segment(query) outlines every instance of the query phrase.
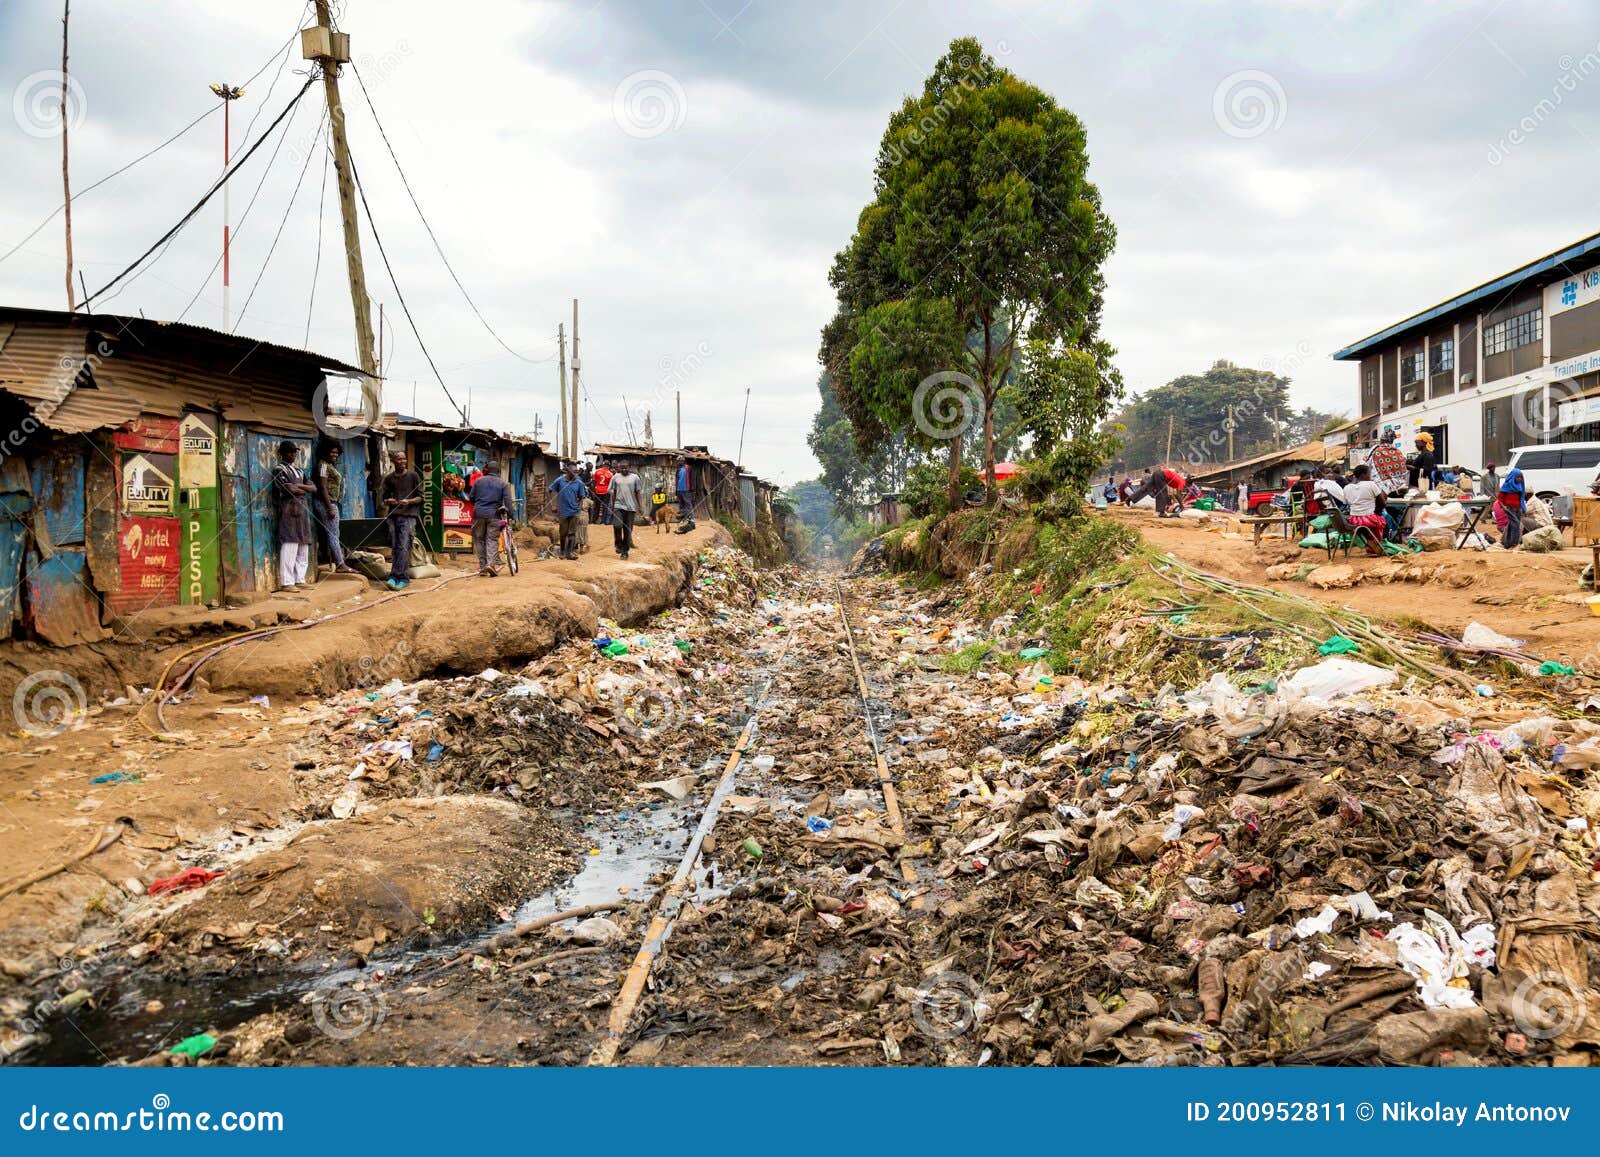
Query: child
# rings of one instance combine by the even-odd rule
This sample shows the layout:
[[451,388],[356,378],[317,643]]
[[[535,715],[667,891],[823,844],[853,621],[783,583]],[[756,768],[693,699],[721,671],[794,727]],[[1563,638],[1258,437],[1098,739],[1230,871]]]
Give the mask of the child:
[[651,497],[651,504],[656,531],[658,535],[666,532],[669,515],[666,489],[663,483],[657,483],[654,487]]
[[592,510],[595,502],[594,498],[586,493],[580,502],[581,512],[577,525],[576,534],[576,543],[579,554],[587,553],[589,549],[588,529]]

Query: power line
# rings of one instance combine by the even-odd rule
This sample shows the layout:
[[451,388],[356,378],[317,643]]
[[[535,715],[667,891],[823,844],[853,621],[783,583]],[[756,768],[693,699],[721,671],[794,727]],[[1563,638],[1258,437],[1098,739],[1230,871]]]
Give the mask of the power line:
[[351,66],[375,123],[403,184],[434,247],[449,274],[474,314],[498,344],[509,353],[523,361],[533,364],[547,363],[552,358],[536,359],[527,357],[508,345],[493,328],[478,308],[448,260],[439,241],[425,216],[378,116],[358,69],[352,60]]
[[[75,203],[85,195],[171,145],[221,108],[221,104],[210,104],[203,113],[167,139],[115,170],[73,194],[71,200]],[[18,251],[60,214],[67,207],[64,201],[15,245],[0,257],[1,264]],[[244,84],[249,85],[277,58],[275,53]],[[298,31],[286,43],[282,51],[286,53]]]
[[153,253],[175,237],[199,212],[222,187],[231,176],[249,159],[276,127],[298,104],[315,79],[308,77],[302,88],[282,111],[258,141],[250,146],[237,162],[215,182],[195,205],[170,229],[133,262],[93,294],[86,298],[84,304],[85,312],[91,302],[122,281]]
[[313,148],[309,149],[280,223],[245,301],[231,331],[236,333],[243,320],[249,305],[266,272],[281,237],[314,153],[316,145],[321,141],[327,120],[325,113],[313,142]]
[[[237,242],[269,175],[293,124],[293,117],[291,117],[273,150],[240,219],[231,229],[231,242]],[[223,261],[223,254],[219,253],[208,273],[176,320],[182,321],[201,295]],[[275,122],[263,134],[260,139],[263,143],[269,137],[276,126]]]
[[368,204],[358,170],[352,157],[350,164],[352,176],[366,215],[369,228],[373,235],[392,285],[415,337],[435,377],[451,404],[461,416],[464,423],[468,422],[467,413],[451,394],[422,338],[396,279]]
[[324,163],[323,167],[318,211],[317,232],[317,243],[307,311],[305,337],[302,345],[309,349],[309,336],[313,314],[316,287],[320,269],[320,260],[322,245],[324,212],[326,200],[328,163],[331,150],[325,141],[323,152]]

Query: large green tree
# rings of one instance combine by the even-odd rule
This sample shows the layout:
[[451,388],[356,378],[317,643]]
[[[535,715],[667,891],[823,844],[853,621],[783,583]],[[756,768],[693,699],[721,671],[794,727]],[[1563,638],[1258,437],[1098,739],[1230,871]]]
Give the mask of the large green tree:
[[[1169,437],[1173,463],[1218,463],[1228,460],[1230,445],[1235,460],[1291,443],[1285,441],[1286,420],[1290,418],[1289,378],[1219,360],[1203,373],[1185,375],[1131,399],[1115,418],[1125,428],[1123,458],[1133,468],[1167,462]],[[1233,422],[1231,443],[1228,422]]]
[[1047,93],[997,65],[974,38],[954,40],[916,97],[909,97],[891,117],[878,149],[874,195],[830,273],[839,309],[824,330],[820,355],[842,409],[863,452],[880,446],[897,432],[920,449],[948,448],[949,500],[956,501],[963,436],[978,422],[988,492],[994,493],[997,400],[1025,340],[1057,353],[1097,346],[1102,301],[1102,268],[1116,234],[1088,172],[1085,132],[1078,118]]
[[818,382],[821,403],[807,438],[808,444],[823,469],[821,482],[833,496],[835,510],[842,514],[859,515],[862,507],[876,501],[881,494],[898,492],[904,484],[906,473],[915,455],[902,438],[892,435],[882,438],[870,452],[863,452],[853,424],[840,407],[828,376],[825,372]]

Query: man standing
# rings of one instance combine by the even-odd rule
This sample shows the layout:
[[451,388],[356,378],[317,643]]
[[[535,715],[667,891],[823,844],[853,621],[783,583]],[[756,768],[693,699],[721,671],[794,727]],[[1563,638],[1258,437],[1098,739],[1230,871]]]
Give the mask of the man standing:
[[277,512],[280,586],[284,589],[296,590],[305,589],[311,542],[313,536],[306,498],[318,489],[308,481],[304,472],[295,465],[299,449],[294,441],[284,440],[278,446],[278,464],[272,472],[271,487]]
[[582,504],[586,494],[586,487],[578,475],[577,465],[573,462],[567,462],[563,464],[563,472],[549,485],[548,490],[556,495],[557,514],[560,521],[560,558],[567,560],[577,559],[577,542],[578,522],[582,514]]
[[645,495],[642,481],[629,462],[624,460],[610,481],[610,495],[614,521],[614,545],[621,558],[626,560],[633,546],[633,530],[638,514],[645,509]]
[[393,470],[382,482],[380,494],[386,513],[391,551],[391,572],[386,584],[391,590],[404,589],[410,581],[409,565],[418,516],[423,500],[421,476],[417,471],[408,468],[406,456],[403,451],[393,451],[390,456]]
[[687,457],[678,456],[675,474],[675,485],[678,509],[679,522],[692,523],[693,516],[690,499],[690,472]]
[[493,577],[498,574],[499,558],[499,524],[502,509],[509,511],[512,500],[510,489],[503,480],[499,463],[490,461],[473,483],[469,495],[473,508],[472,539],[480,569],[479,576]]
[[338,464],[342,455],[342,447],[338,441],[326,441],[321,448],[321,454],[313,480],[315,490],[313,498],[314,512],[327,540],[329,552],[337,573],[357,573],[345,560],[340,534],[341,514],[339,504],[342,498],[343,478]]
[[593,474],[593,490],[595,498],[596,521],[603,525],[612,523],[611,489],[614,476],[613,472],[602,457],[598,462]]
[[1507,549],[1515,549],[1520,546],[1522,535],[1524,499],[1526,492],[1525,479],[1521,468],[1513,464],[1505,473],[1499,485],[1499,503],[1507,521],[1502,538],[1502,546]]

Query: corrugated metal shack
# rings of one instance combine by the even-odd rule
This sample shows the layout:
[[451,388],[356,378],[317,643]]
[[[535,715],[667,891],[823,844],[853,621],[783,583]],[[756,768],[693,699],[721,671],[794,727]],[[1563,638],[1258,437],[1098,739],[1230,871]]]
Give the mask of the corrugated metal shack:
[[[360,370],[331,358],[196,326],[105,314],[87,315],[0,307],[0,634],[23,630],[57,646],[99,640],[112,619],[158,606],[216,604],[226,596],[275,588],[277,549],[269,482],[279,441],[291,440],[302,446],[300,464],[308,467],[319,430],[311,406],[325,407],[327,373],[359,375]],[[371,513],[364,438],[346,439],[344,513],[357,518]]]
[[705,446],[689,446],[681,448],[648,447],[622,444],[596,444],[587,453],[597,461],[625,458],[633,462],[649,490],[658,482],[664,484],[669,494],[675,493],[677,461],[680,456],[686,459],[690,473],[690,492],[696,517],[728,515],[740,518],[753,525],[755,518],[744,518],[739,467],[731,461],[714,457]]
[[559,462],[548,453],[548,444],[529,437],[504,434],[485,428],[446,426],[399,414],[385,430],[390,448],[403,450],[424,479],[424,501],[419,530],[431,550],[471,551],[471,509],[458,498],[459,489],[447,479],[452,475],[463,479],[472,471],[497,461],[517,500],[513,516],[518,522],[543,513],[547,499],[545,486],[559,471]]

